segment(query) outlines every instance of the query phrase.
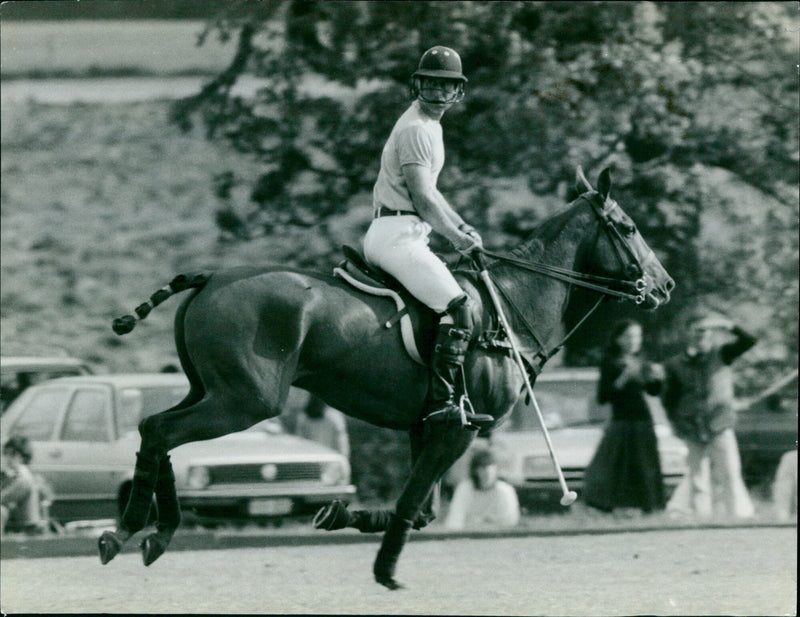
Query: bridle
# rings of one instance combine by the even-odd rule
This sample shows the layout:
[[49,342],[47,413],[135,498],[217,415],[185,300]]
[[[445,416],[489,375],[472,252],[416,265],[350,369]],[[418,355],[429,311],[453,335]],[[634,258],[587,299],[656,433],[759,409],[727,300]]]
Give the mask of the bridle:
[[[520,320],[539,347],[536,357],[539,361],[539,367],[534,367],[531,360],[529,369],[537,375],[546,361],[561,349],[565,343],[607,297],[631,300],[637,304],[644,302],[647,285],[643,264],[635,253],[611,216],[612,212],[620,206],[613,200],[603,200],[598,192],[592,192],[589,198],[585,193],[578,198],[589,203],[608,239],[621,266],[638,278],[631,280],[587,274],[572,270],[483,249],[483,254],[516,267],[600,293],[596,302],[560,342],[548,351],[538,337],[534,328],[525,315],[516,305],[499,280],[492,278],[495,287],[503,297],[508,306],[514,310]],[[656,257],[651,249],[643,261],[647,263]],[[599,241],[600,236],[598,232],[595,242]],[[625,260],[626,253],[630,260]]]
[[[645,301],[644,292],[647,286],[642,262],[634,252],[610,215],[618,207],[617,203],[611,200],[608,207],[599,206],[596,201],[583,194],[579,198],[589,203],[600,222],[601,227],[606,233],[621,266],[636,272],[637,279],[631,280],[587,274],[543,263],[521,259],[512,255],[506,255],[483,249],[484,254],[500,261],[508,263],[522,269],[530,271],[574,285],[598,292],[605,295],[633,301],[638,305]],[[644,261],[649,261],[654,255],[651,250]],[[630,259],[626,262],[624,253]]]

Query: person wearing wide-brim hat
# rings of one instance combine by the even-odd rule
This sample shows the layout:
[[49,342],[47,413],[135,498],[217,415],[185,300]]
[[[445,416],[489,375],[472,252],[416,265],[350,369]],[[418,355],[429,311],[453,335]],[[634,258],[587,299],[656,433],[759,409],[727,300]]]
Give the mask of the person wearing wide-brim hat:
[[669,513],[689,512],[702,517],[711,517],[716,506],[724,507],[729,515],[739,518],[753,517],[754,507],[743,481],[741,471],[741,461],[735,434],[734,375],[731,366],[734,361],[756,343],[756,338],[723,315],[709,310],[701,309],[693,312],[687,321],[688,341],[686,349],[664,363],[665,378],[661,396],[670,421],[677,436],[683,439],[688,448],[688,474],[666,506]]

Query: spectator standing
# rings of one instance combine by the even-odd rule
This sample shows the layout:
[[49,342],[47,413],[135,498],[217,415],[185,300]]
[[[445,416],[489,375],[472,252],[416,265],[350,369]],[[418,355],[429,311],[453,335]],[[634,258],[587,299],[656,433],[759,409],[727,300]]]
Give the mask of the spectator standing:
[[9,528],[38,533],[44,529],[46,523],[43,519],[41,506],[42,488],[39,482],[28,466],[32,458],[32,451],[28,438],[21,436],[13,436],[4,445],[2,451],[2,470],[0,474],[0,508],[3,533]]
[[611,418],[603,437],[585,473],[583,494],[587,504],[608,513],[619,508],[633,508],[649,513],[664,509],[666,501],[654,425],[644,393],[658,394],[663,376],[663,367],[647,363],[641,358],[642,328],[638,322],[629,319],[618,322],[612,330],[609,342],[601,362],[597,394],[598,403],[611,403]]
[[324,445],[341,453],[349,459],[350,447],[345,418],[343,414],[327,405],[324,401],[312,395],[309,400],[302,414],[298,417],[295,432],[299,436]]
[[[702,517],[711,517],[717,504],[724,506],[729,514],[738,518],[753,517],[754,507],[741,476],[741,462],[734,430],[736,420],[734,404],[734,379],[731,363],[755,344],[756,338],[726,318],[706,311],[697,311],[688,320],[689,342],[686,350],[666,362],[662,400],[676,435],[684,440],[688,448],[688,491],[677,491],[668,505],[668,510],[693,512]],[[723,342],[719,337],[727,333],[727,341]]]
[[772,494],[776,517],[781,521],[787,521],[797,514],[798,480],[798,450],[794,449],[783,454],[776,471]]
[[478,450],[472,457],[470,467],[470,477],[463,480],[456,486],[444,525],[448,529],[454,530],[487,526],[511,527],[517,524],[520,518],[519,502],[514,487],[499,479],[497,465],[494,457],[490,450]]

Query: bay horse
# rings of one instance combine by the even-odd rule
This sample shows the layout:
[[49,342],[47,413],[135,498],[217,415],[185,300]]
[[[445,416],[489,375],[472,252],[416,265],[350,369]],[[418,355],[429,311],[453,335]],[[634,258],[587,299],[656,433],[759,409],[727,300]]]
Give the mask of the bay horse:
[[[395,329],[385,325],[398,311],[392,300],[363,293],[336,276],[277,266],[235,268],[179,276],[135,310],[139,319],[171,295],[191,288],[175,316],[175,339],[180,363],[191,384],[187,397],[173,408],[144,419],[139,426],[141,439],[129,501],[115,531],[106,531],[97,542],[102,564],[109,563],[126,541],[148,524],[154,494],[157,526],[140,544],[146,566],[164,553],[179,523],[180,515],[169,451],[185,443],[219,437],[280,414],[291,386],[302,387],[346,414],[372,424],[410,433],[412,469],[392,512],[374,518],[370,531],[385,532],[372,570],[376,581],[393,590],[401,586],[394,578],[397,560],[413,526],[419,529],[435,518],[432,496],[443,474],[467,449],[475,434],[459,425],[445,425],[423,432],[421,418],[428,382],[428,367],[412,360]],[[651,310],[669,301],[674,283],[624,211],[609,196],[611,184],[609,170],[602,171],[595,191],[578,168],[579,196],[561,212],[541,222],[527,240],[506,256],[485,251],[494,260],[485,268],[499,293],[521,354],[531,368],[548,360],[545,345],[564,313],[571,290],[576,284],[610,296],[632,300]],[[458,281],[475,302],[473,339],[464,367],[464,385],[474,410],[500,421],[515,405],[524,384],[521,368],[512,360],[487,290],[474,269],[456,270]],[[417,325],[426,325],[431,339],[434,322],[429,310],[408,298]],[[131,330],[138,318],[128,314],[113,323],[118,335]]]

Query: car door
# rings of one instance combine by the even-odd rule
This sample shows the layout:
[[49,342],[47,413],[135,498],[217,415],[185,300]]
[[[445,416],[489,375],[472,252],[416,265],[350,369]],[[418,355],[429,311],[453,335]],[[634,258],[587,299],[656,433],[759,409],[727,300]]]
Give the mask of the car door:
[[102,385],[81,385],[75,389],[62,420],[58,435],[59,439],[51,454],[60,461],[58,497],[82,502],[115,501],[118,485],[116,480],[120,457],[113,435],[112,414],[112,392],[110,388]]
[[61,457],[57,432],[64,410],[72,392],[72,388],[65,386],[47,387],[29,391],[25,399],[21,400],[15,417],[4,427],[4,437],[12,435],[22,435],[29,439],[33,454],[30,466],[33,472],[42,475],[55,491],[59,488]]

